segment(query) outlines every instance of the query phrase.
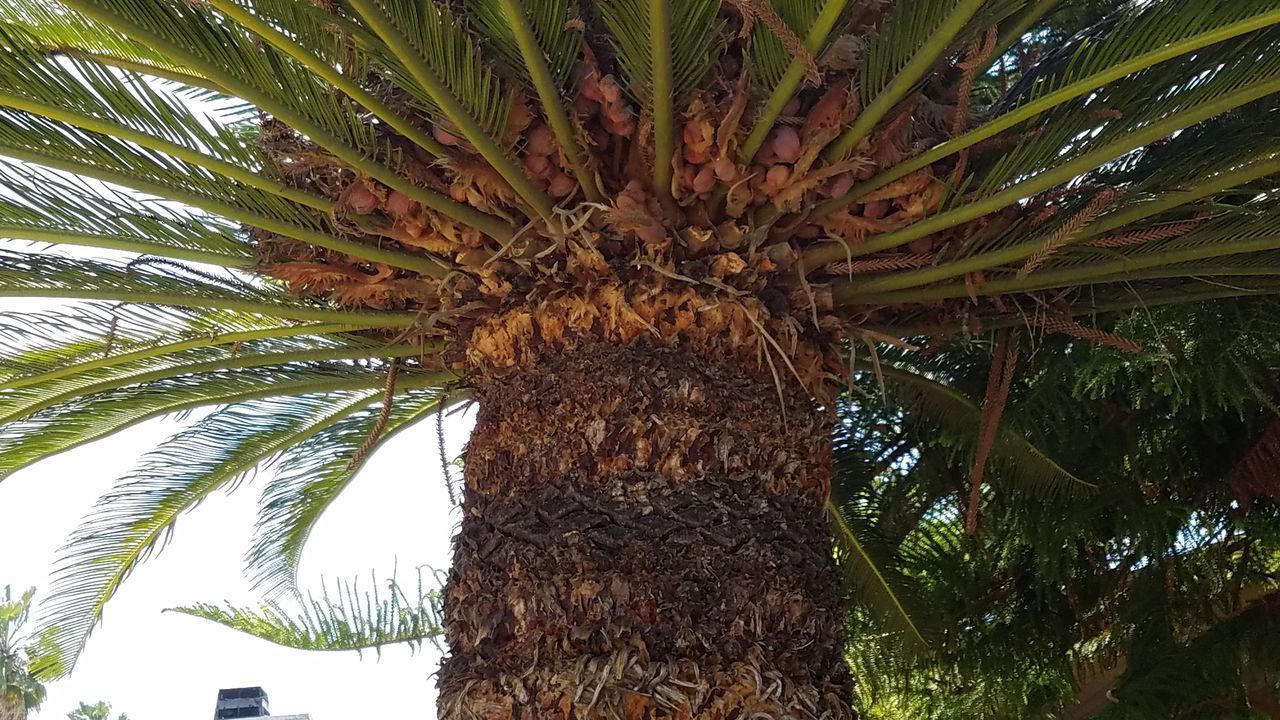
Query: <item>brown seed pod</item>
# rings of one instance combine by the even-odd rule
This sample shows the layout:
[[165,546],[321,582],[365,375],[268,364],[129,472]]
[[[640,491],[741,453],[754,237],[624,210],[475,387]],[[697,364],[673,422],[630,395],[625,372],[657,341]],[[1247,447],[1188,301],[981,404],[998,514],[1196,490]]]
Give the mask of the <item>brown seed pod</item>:
[[880,219],[886,216],[890,208],[890,202],[887,200],[874,200],[864,205],[862,213],[863,216],[871,219]]
[[714,161],[713,165],[715,174],[718,179],[722,181],[730,181],[735,179],[739,173],[736,164],[729,158],[725,156],[721,156]]
[[600,107],[597,101],[587,96],[584,93],[577,96],[574,101],[573,106],[573,113],[583,119],[588,119],[594,117],[597,113]]
[[432,133],[436,140],[442,144],[448,146],[458,146],[464,143],[462,138],[441,127],[437,126],[433,128]]
[[779,164],[769,168],[766,174],[764,186],[770,195],[775,194],[783,189],[790,177],[790,170],[789,166]]
[[567,197],[573,193],[576,187],[576,183],[573,178],[566,174],[561,172],[556,172],[551,176],[548,190],[554,197],[561,198]]
[[603,102],[614,104],[618,103],[622,97],[622,91],[616,79],[611,75],[607,75],[600,79],[599,85],[601,98]]
[[545,155],[539,154],[534,154],[527,156],[524,160],[524,165],[530,176],[536,179],[546,179],[551,168],[550,158]]
[[685,187],[692,187],[695,176],[698,170],[698,167],[694,165],[685,165],[681,172],[681,178]]
[[822,193],[829,197],[837,197],[845,195],[855,182],[853,174],[845,173],[831,179]]
[[709,152],[705,150],[700,150],[687,145],[683,148],[683,155],[686,162],[699,165],[706,163],[710,160]]
[[692,186],[695,192],[702,194],[708,193],[713,190],[717,183],[717,177],[715,169],[709,165],[701,168],[694,177],[692,181]]
[[403,193],[396,191],[391,191],[388,196],[385,205],[385,210],[389,216],[398,221],[411,217],[417,214],[420,209],[420,205]]
[[785,163],[793,163],[800,158],[802,147],[799,133],[791,126],[778,126],[770,133],[769,142],[778,161]]
[[603,94],[599,77],[595,72],[591,71],[584,76],[580,85],[580,89],[582,96],[596,102],[603,101]]
[[814,239],[820,236],[822,232],[821,228],[819,226],[812,224],[807,224],[800,227],[794,231],[794,235],[799,238],[809,240]]
[[538,155],[549,156],[556,152],[556,144],[554,136],[552,132],[546,125],[539,124],[532,127],[527,134],[527,152],[532,155]]
[[346,190],[340,200],[340,206],[344,207],[354,213],[363,215],[371,212],[379,206],[380,200],[377,194],[364,181],[358,181]]

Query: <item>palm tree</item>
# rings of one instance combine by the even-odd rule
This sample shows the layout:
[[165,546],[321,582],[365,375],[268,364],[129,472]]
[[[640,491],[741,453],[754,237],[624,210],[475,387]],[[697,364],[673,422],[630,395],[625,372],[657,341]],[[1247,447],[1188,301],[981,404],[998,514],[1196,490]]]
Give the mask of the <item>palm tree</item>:
[[27,592],[15,599],[7,585],[0,599],[0,720],[25,720],[29,711],[38,708],[45,696],[44,686],[30,673],[29,662],[36,644],[21,632],[29,617],[34,590]]
[[[1126,3],[1048,52],[1030,52],[1053,0],[783,0],[417,1],[401,0],[59,0],[16,0],[0,11],[0,153],[20,162],[1,166],[0,233],[19,240],[116,252],[119,260],[22,248],[0,252],[0,295],[79,300],[65,310],[8,314],[0,407],[0,474],[156,416],[217,407],[144,458],[71,541],[47,612],[61,652],[44,669],[69,671],[105,603],[132,568],[161,545],[179,515],[268,461],[276,463],[249,564],[264,590],[291,589],[307,534],[371,452],[392,435],[459,401],[481,404],[462,483],[463,514],[442,612],[449,655],[439,676],[441,717],[848,716],[852,682],[843,654],[841,581],[831,550],[831,401],[858,368],[936,400],[923,376],[885,366],[880,357],[958,336],[982,338],[996,349],[963,501],[967,532],[978,531],[986,465],[1026,449],[998,423],[1018,361],[1056,333],[1133,346],[1092,326],[1093,317],[1127,308],[1275,292],[1280,70],[1278,0],[1178,0]],[[837,521],[838,555],[856,586],[868,586],[865,553]],[[1076,18],[1099,3],[1066,4]]]
[[[81,702],[79,707],[68,714],[68,720],[111,720],[111,708],[110,704],[100,701],[94,704]],[[116,720],[128,720],[128,716],[124,714],[120,714]]]

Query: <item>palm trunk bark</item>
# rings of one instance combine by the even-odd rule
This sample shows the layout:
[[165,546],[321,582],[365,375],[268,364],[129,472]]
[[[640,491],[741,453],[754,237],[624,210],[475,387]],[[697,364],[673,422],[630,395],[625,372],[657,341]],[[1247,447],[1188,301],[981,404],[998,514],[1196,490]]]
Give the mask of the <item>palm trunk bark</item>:
[[649,718],[848,718],[852,683],[842,656],[843,640],[840,586],[822,511],[831,477],[828,419],[797,387],[786,387],[781,400],[772,376],[739,359],[712,359],[681,351],[599,345],[544,358],[525,367],[476,379],[481,408],[467,455],[464,518],[454,542],[454,563],[445,592],[445,630],[450,652],[440,672],[440,718]]
[[21,697],[15,694],[0,694],[0,720],[26,720],[27,716],[24,702]]

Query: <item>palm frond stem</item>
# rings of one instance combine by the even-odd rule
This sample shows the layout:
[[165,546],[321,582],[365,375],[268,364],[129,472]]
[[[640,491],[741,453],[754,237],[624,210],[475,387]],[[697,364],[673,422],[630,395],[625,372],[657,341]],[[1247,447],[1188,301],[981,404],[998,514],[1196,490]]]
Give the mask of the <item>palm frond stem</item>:
[[253,264],[253,257],[229,255],[180,247],[174,245],[152,242],[140,237],[132,237],[116,235],[102,235],[61,230],[48,230],[15,224],[0,223],[0,237],[11,239],[53,244],[71,245],[120,251],[167,258],[228,268],[245,268]]
[[[805,75],[805,64],[799,59],[795,59],[765,102],[748,135],[743,141],[738,152],[738,162],[748,163],[756,154],[765,141],[785,106],[798,89]],[[826,0],[821,11],[804,39],[805,49],[813,56],[819,53],[847,5],[848,0]]]
[[222,68],[211,66],[200,58],[129,20],[101,9],[90,0],[65,0],[65,4],[81,13],[161,52],[188,67],[201,70],[203,75],[233,94],[271,114],[331,152],[354,170],[364,174],[457,221],[472,226],[497,241],[509,240],[514,232],[501,219],[454,201],[442,194],[414,184],[381,163],[369,157],[364,150],[352,147],[313,121],[248,84],[237,79]]
[[116,68],[127,72],[150,76],[191,88],[197,88],[222,95],[231,95],[223,87],[201,76],[115,56],[101,52],[93,52],[73,47],[50,47],[43,50],[50,55],[62,55]]
[[889,249],[983,216],[1019,201],[1071,181],[1083,173],[1138,148],[1166,137],[1172,133],[1259,99],[1280,92],[1280,79],[1246,86],[1190,109],[1151,123],[1120,139],[1062,164],[973,203],[969,203],[921,220],[903,229],[870,237],[866,241],[851,247],[841,243],[829,243],[813,247],[804,253],[803,267],[816,268],[844,259],[850,254],[858,256]]
[[[195,399],[184,399],[157,406],[107,430],[89,434],[65,444],[54,453],[39,454],[12,464],[7,464],[0,476],[0,480],[54,454],[68,451],[92,441],[105,438],[149,420],[211,406],[228,405],[270,398],[334,392],[380,389],[384,384],[385,376],[379,373],[365,377],[324,379],[274,383],[270,388],[208,395]],[[457,376],[447,372],[401,375],[397,383],[399,391],[435,388],[455,380]]]
[[178,376],[200,373],[213,373],[240,369],[297,363],[423,356],[438,352],[443,346],[438,344],[402,344],[385,347],[376,345],[305,350],[235,356],[225,359],[170,367],[111,379],[76,387],[63,393],[53,394],[19,405],[0,415],[0,426],[74,398]]
[[1109,279],[1123,278],[1136,271],[1218,257],[1256,252],[1280,250],[1280,235],[1267,235],[1228,243],[1211,243],[1199,246],[1143,253],[1103,263],[1086,264],[1054,270],[1050,269],[1042,270],[1024,279],[1014,278],[993,279],[976,285],[956,283],[889,293],[862,294],[856,284],[845,281],[833,283],[832,292],[836,304],[887,304],[923,302],[968,296],[970,292],[985,296],[1104,282]]
[[107,356],[71,364],[38,374],[20,376],[0,383],[0,391],[20,388],[102,368],[159,357],[186,350],[263,340],[302,336],[318,336],[357,331],[365,328],[359,325],[331,323],[321,323],[205,335],[181,341],[152,345],[146,348]]
[[888,599],[897,616],[897,620],[906,626],[911,636],[911,641],[921,647],[927,648],[929,644],[911,614],[904,605],[894,588],[881,570],[878,563],[867,551],[834,502],[828,498],[825,507],[828,524],[835,539],[836,546],[843,552],[857,556],[849,559],[859,567],[870,571],[875,587],[867,590]]
[[[1216,192],[1280,172],[1280,157],[1268,161],[1254,162],[1237,170],[1213,176],[1186,189],[1167,193],[1150,202],[1143,203],[1105,215],[1095,223],[1089,225],[1073,239],[1073,244],[1080,244],[1090,239],[1168,210],[1203,198]],[[1043,246],[1040,240],[1031,240],[994,251],[957,259],[940,265],[858,281],[857,295],[872,295],[922,286],[974,272],[995,268],[1027,258]]]
[[1104,215],[1084,230],[1078,237],[1078,241],[1082,242],[1122,228],[1130,224],[1197,201],[1215,194],[1273,175],[1280,174],[1280,153],[1275,153],[1270,156],[1252,161],[1234,170],[1210,175],[1203,180],[1180,188],[1162,193],[1151,200]]
[[565,108],[562,95],[546,61],[544,52],[539,44],[521,3],[517,0],[500,0],[530,77],[541,102],[547,121],[586,198],[594,202],[600,202],[601,196],[597,181],[587,167],[581,146]]
[[192,206],[287,237],[364,259],[421,273],[433,277],[443,277],[448,271],[441,260],[382,248],[349,240],[252,212],[236,204],[148,181],[131,175],[52,155],[0,144],[0,154],[19,160],[127,187],[140,192]]
[[648,0],[649,10],[652,75],[652,100],[654,143],[653,190],[661,198],[667,198],[671,195],[675,125],[675,82],[673,72],[672,27],[672,9],[670,0]]
[[[428,93],[448,119],[468,141],[538,215],[545,219],[552,218],[553,205],[551,199],[535,185],[531,179],[494,140],[486,129],[467,110],[436,73],[423,59],[419,52],[375,0],[348,0],[349,5],[357,11],[414,79]],[[512,236],[508,227],[506,239]]]
[[255,171],[208,155],[192,148],[139,131],[122,124],[91,117],[63,108],[30,100],[16,95],[0,92],[0,107],[8,107],[37,115],[130,142],[174,157],[266,192],[323,212],[329,212],[333,207],[333,202],[323,197],[303,190],[287,187]]
[[282,52],[290,56],[372,113],[410,141],[437,157],[447,157],[448,150],[430,135],[412,124],[347,76],[257,15],[247,10],[244,5],[230,0],[209,0],[209,4],[231,19],[240,24]]
[[78,288],[0,287],[0,297],[94,300],[179,307],[219,309],[261,314],[265,316],[334,323],[372,328],[405,328],[413,326],[420,318],[418,313],[357,311],[314,306],[278,304],[228,297],[209,297],[190,294],[152,292],[144,290],[130,291],[114,289]]
[[899,102],[905,98],[953,43],[957,35],[987,0],[960,0],[942,22],[937,31],[930,35],[924,44],[901,70],[862,112],[854,122],[825,152],[826,159],[830,162],[838,161],[868,136],[875,127]]
[[821,218],[899,179],[990,138],[1047,111],[1097,90],[1110,83],[1147,68],[1211,45],[1280,23],[1280,9],[1255,16],[1171,43],[1126,61],[1115,64],[1018,107],[964,134],[935,146],[926,151],[852,187],[843,195],[821,203],[812,213],[812,217]]

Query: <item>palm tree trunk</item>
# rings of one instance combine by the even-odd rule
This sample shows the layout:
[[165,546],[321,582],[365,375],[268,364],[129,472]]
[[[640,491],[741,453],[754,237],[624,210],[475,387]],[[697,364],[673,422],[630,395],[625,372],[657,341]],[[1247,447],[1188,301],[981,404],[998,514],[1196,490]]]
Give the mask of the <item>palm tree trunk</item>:
[[476,380],[481,407],[467,456],[464,518],[455,540],[454,563],[445,592],[445,629],[450,652],[440,673],[440,718],[620,718],[849,718],[851,682],[844,659],[840,586],[822,513],[831,478],[828,420],[798,387],[784,387],[785,408],[771,375],[751,362],[632,345],[587,347]]
[[0,720],[26,720],[27,714],[24,701],[19,695],[15,694],[0,695]]

